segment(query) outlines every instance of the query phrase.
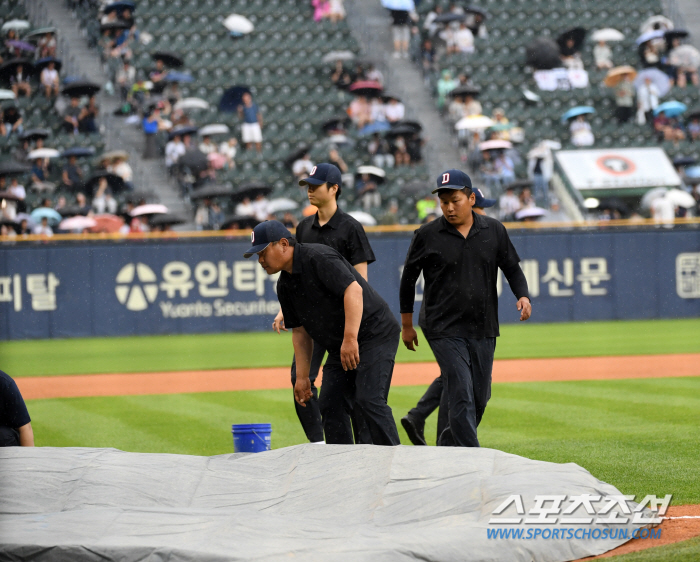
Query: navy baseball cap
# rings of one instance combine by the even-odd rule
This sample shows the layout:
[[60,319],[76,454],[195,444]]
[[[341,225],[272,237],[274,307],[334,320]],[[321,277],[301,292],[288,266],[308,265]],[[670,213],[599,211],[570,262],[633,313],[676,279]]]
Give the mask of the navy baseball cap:
[[473,188],[473,192],[475,195],[475,202],[474,207],[480,208],[484,208],[491,207],[496,204],[497,200],[493,199],[489,199],[485,198],[480,188]]
[[270,220],[258,224],[254,229],[251,235],[252,246],[248,251],[244,253],[244,257],[248,258],[257,253],[265,249],[270,243],[277,242],[283,238],[293,238],[290,232],[281,222],[274,220]]
[[443,189],[461,190],[466,187],[472,188],[472,183],[468,174],[456,169],[449,169],[437,177],[437,188],[432,191],[433,194]]
[[330,185],[337,185],[342,188],[341,172],[335,165],[328,163],[320,163],[312,168],[309,177],[303,179],[299,181],[299,186],[305,186],[309,184],[317,186],[327,182]]

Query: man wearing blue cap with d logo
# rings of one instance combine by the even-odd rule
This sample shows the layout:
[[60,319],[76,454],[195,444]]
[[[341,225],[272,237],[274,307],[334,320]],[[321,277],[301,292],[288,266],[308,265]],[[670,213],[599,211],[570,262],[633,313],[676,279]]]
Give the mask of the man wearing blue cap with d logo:
[[477,428],[490,397],[491,375],[498,328],[498,305],[496,283],[499,268],[503,271],[516,298],[521,322],[530,318],[531,309],[526,280],[519,266],[520,259],[503,225],[496,220],[473,212],[476,199],[469,176],[460,170],[452,169],[446,171],[437,178],[437,188],[432,192],[438,194],[443,216],[423,226],[415,232],[406,259],[400,285],[400,309],[403,327],[402,338],[408,350],[414,350],[419,341],[412,323],[416,281],[422,271],[425,282],[423,301],[424,312],[420,324],[441,370],[449,410],[447,426],[439,437],[438,446],[479,446]]

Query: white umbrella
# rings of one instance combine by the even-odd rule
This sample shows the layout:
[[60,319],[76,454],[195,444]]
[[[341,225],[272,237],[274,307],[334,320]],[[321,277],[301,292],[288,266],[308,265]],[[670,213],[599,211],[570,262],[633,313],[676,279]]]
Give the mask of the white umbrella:
[[184,110],[189,109],[203,109],[205,110],[209,108],[209,103],[204,100],[200,98],[191,97],[189,98],[185,98],[177,102],[174,107],[176,109],[180,109]]
[[673,202],[675,206],[687,208],[691,208],[695,206],[696,202],[692,195],[686,192],[679,189],[672,189],[666,193],[665,197],[669,199]]
[[495,139],[480,143],[478,146],[479,150],[483,151],[497,149],[508,149],[512,148],[512,143],[508,141],[499,139]]
[[669,30],[674,28],[673,22],[668,18],[662,15],[654,15],[645,20],[640,27],[640,33],[645,33],[643,32],[654,30],[657,23],[661,29],[665,30]]
[[97,226],[97,221],[91,217],[81,216],[80,215],[64,219],[59,225],[60,230],[82,230],[88,228],[92,228]]
[[31,160],[45,158],[57,158],[60,156],[60,152],[58,150],[50,148],[41,148],[30,151],[27,156],[27,160]]
[[364,226],[375,226],[377,223],[376,219],[373,216],[366,212],[360,211],[352,211],[347,214],[358,220],[357,221]]
[[612,28],[605,28],[594,31],[591,37],[591,41],[599,41],[612,42],[621,41],[625,38],[624,34],[617,30]]
[[251,33],[254,29],[254,24],[247,18],[241,15],[236,14],[232,14],[223,21],[223,25],[231,32],[241,35]]
[[386,172],[382,169],[378,167],[369,165],[366,165],[357,167],[357,174],[367,174],[376,176],[382,178],[386,177]]
[[522,91],[523,95],[528,101],[535,102],[539,102],[541,101],[541,97],[537,94],[528,89],[524,88]]
[[2,27],[2,31],[7,31],[11,29],[18,30],[27,30],[30,26],[30,22],[24,20],[14,19],[4,23]]
[[326,63],[333,62],[340,60],[343,61],[348,60],[352,60],[355,58],[355,54],[353,52],[346,50],[342,51],[332,51],[323,56],[322,61]]
[[199,136],[208,136],[220,134],[227,134],[231,132],[228,126],[224,124],[211,124],[201,127],[198,131]]
[[163,214],[168,213],[168,209],[165,205],[159,204],[146,204],[134,208],[130,214],[133,217],[155,214]]
[[682,45],[670,51],[669,56],[669,63],[674,66],[697,69],[700,65],[700,51],[696,48],[690,45]]
[[0,89],[0,100],[7,100],[16,99],[16,96],[13,91],[5,89]]
[[477,130],[489,128],[494,125],[494,121],[489,117],[482,115],[476,115],[463,118],[455,124],[455,130]]
[[654,188],[645,193],[641,200],[640,205],[643,208],[650,208],[653,201],[658,198],[665,196],[668,191],[668,189],[664,187],[657,187],[659,188]]
[[542,208],[536,207],[530,207],[519,210],[515,214],[515,220],[522,220],[526,218],[532,218],[541,217],[547,214],[547,210]]
[[268,202],[267,209],[270,214],[274,214],[278,212],[290,211],[298,208],[299,204],[293,200],[288,198],[279,198],[273,199]]

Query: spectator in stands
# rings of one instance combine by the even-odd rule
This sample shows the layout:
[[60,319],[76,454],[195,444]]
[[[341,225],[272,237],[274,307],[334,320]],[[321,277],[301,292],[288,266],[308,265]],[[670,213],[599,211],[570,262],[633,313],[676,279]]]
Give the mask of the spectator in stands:
[[681,141],[685,140],[685,131],[680,121],[675,118],[667,118],[662,112],[654,118],[654,130],[656,131],[659,142],[664,141],[670,141],[677,145]]
[[40,77],[40,82],[44,89],[44,94],[46,98],[49,98],[57,96],[59,92],[59,79],[58,72],[55,68],[55,64],[52,60],[42,71]]
[[235,169],[235,158],[237,151],[237,145],[238,143],[236,137],[231,136],[227,141],[221,143],[219,147],[219,153],[226,158],[226,167],[229,169]]
[[379,133],[374,133],[368,145],[368,152],[372,157],[373,164],[378,167],[383,168],[393,168],[395,164],[394,156],[391,152],[391,148],[388,142],[385,138],[381,137]]
[[521,191],[519,198],[520,209],[531,208],[537,206],[534,198],[529,187],[524,187]]
[[593,53],[596,66],[599,69],[609,69],[613,67],[612,56],[612,51],[605,41],[598,41],[596,45],[593,50]]
[[17,446],[34,447],[34,436],[31,424],[31,420],[22,396],[14,380],[4,372],[0,370],[0,447]]
[[32,89],[29,83],[29,75],[24,69],[23,65],[17,64],[15,73],[11,75],[10,80],[11,89],[17,97],[21,94],[27,97],[31,96]]
[[24,201],[26,197],[26,191],[24,186],[20,184],[17,177],[13,176],[10,181],[10,185],[7,191],[12,195],[18,199],[17,206],[18,211],[23,212],[26,208]]
[[8,130],[11,130],[11,128],[6,126],[4,112],[2,108],[0,106],[0,135],[4,138],[8,137]]
[[53,57],[57,56],[56,55],[57,43],[55,36],[52,32],[47,32],[39,41],[37,47],[37,59]]
[[418,218],[421,223],[430,215],[435,215],[437,211],[437,202],[435,196],[428,194],[422,199],[416,203],[416,209]]
[[422,162],[422,148],[426,142],[421,137],[419,133],[414,133],[408,135],[405,139],[407,151],[409,155],[410,161],[412,164],[416,164]]
[[386,105],[378,98],[372,98],[370,105],[370,122],[380,124],[380,126],[388,128],[386,121]]
[[470,13],[466,21],[466,25],[472,34],[474,38],[478,37],[482,39],[488,39],[488,32],[486,27],[484,24],[484,18],[482,14],[478,13]]
[[341,172],[342,185],[352,188],[354,185],[354,176],[347,172],[350,170],[335,146],[331,146],[330,148],[327,162],[336,166]]
[[335,24],[344,19],[346,15],[346,12],[343,4],[343,0],[330,0],[329,5],[329,10],[328,19]]
[[690,122],[687,126],[687,132],[689,137],[691,141],[695,142],[700,136],[700,119],[697,117],[693,117]]
[[145,159],[159,158],[159,152],[157,140],[157,134],[161,126],[160,109],[156,106],[150,113],[145,115],[142,121],[142,126],[145,139],[143,157]]
[[243,119],[242,130],[242,138],[247,151],[249,149],[254,142],[258,153],[262,153],[262,131],[263,121],[262,116],[257,104],[253,102],[251,94],[247,92],[243,94],[243,104],[238,107],[239,116]]
[[573,37],[567,37],[563,45],[560,46],[560,57],[564,67],[571,69],[583,69],[583,63],[575,41]]
[[269,211],[269,202],[263,194],[259,194],[251,204],[253,209],[253,216],[259,221],[263,221],[268,220],[270,214]]
[[590,146],[594,144],[594,136],[590,125],[586,120],[585,115],[580,115],[572,120],[570,127],[571,141],[574,146]]
[[165,145],[165,164],[167,169],[173,174],[174,167],[177,163],[179,159],[186,151],[185,146],[180,135],[176,135]]
[[430,38],[432,38],[442,29],[442,25],[440,23],[436,23],[435,20],[438,16],[442,15],[443,11],[441,4],[436,4],[426,16],[423,23],[423,28],[427,33]]
[[80,99],[72,96],[69,107],[65,111],[63,124],[64,130],[67,134],[78,134],[79,130],[79,118],[82,111],[79,105]]
[[515,194],[513,187],[506,186],[505,192],[499,197],[499,217],[501,221],[514,221],[514,215],[520,208],[520,200]]
[[361,201],[363,208],[366,212],[370,212],[373,208],[377,209],[381,207],[381,197],[376,183],[370,174],[362,174],[360,178],[355,185],[357,196]]
[[436,57],[435,48],[432,40],[426,39],[423,43],[421,49],[421,55],[420,55],[423,74],[423,78],[426,83],[429,83],[430,79],[434,74],[436,70]]
[[78,117],[78,132],[86,134],[93,134],[98,132],[97,121],[97,117],[99,114],[99,108],[95,96],[91,96],[86,105],[82,107]]
[[[658,107],[659,101],[659,92],[655,84],[651,80],[650,78],[646,78],[643,83],[639,88],[637,92],[637,100],[638,112],[644,115],[646,122],[653,123],[653,111]],[[638,117],[638,123],[640,120]]]
[[378,82],[380,85],[384,86],[384,77],[381,71],[371,62],[368,66],[367,71],[365,76],[367,80],[374,81]]
[[77,164],[77,158],[74,156],[70,156],[67,163],[62,170],[62,184],[71,191],[78,192],[83,189],[83,172]]
[[452,78],[452,76],[449,70],[443,70],[441,77],[438,81],[436,86],[437,88],[437,106],[439,110],[443,109],[445,105],[447,95],[456,87],[457,83]]
[[91,212],[91,206],[88,204],[86,196],[83,192],[77,192],[76,195],[76,206],[80,209],[79,214],[83,216],[88,216]]
[[210,136],[204,135],[199,145],[199,150],[203,153],[207,155],[214,153],[217,151],[216,145],[212,141]]
[[494,160],[494,167],[497,175],[502,185],[512,183],[515,179],[514,165],[513,161],[507,153],[502,150],[496,156]]
[[371,107],[366,97],[362,96],[356,96],[354,100],[350,104],[348,110],[348,114],[358,129],[361,129],[372,122],[371,117]]
[[284,226],[289,229],[297,227],[298,221],[296,217],[290,212],[286,211],[281,221]]
[[111,167],[111,172],[122,178],[127,188],[128,189],[133,190],[133,171],[127,159],[122,156],[118,156],[113,159]]
[[642,64],[645,67],[658,67],[661,63],[659,50],[656,44],[652,41],[648,41],[639,46],[639,52]]
[[154,85],[153,91],[157,93],[161,93],[166,84],[164,81],[168,73],[168,71],[164,64],[163,60],[157,59],[155,63],[155,67],[150,70],[149,75],[149,79]]
[[310,175],[313,167],[313,163],[310,159],[309,152],[305,153],[299,158],[293,162],[292,168],[292,172],[297,180],[299,180]]
[[386,120],[392,123],[403,120],[405,115],[405,108],[404,104],[395,98],[389,98],[384,110],[385,114]]
[[221,226],[225,220],[225,216],[219,204],[215,201],[213,201],[210,206],[209,211],[209,226],[211,230],[219,230]]
[[14,133],[20,135],[23,131],[23,119],[22,114],[19,108],[13,105],[4,109],[3,122],[5,126],[6,134],[8,138]]
[[238,203],[235,209],[235,215],[240,216],[255,216],[255,209],[249,197],[245,197],[240,203]]
[[108,186],[108,181],[104,177],[99,180],[97,191],[96,191],[92,201],[92,207],[95,213],[101,214],[105,213],[116,214],[118,205],[112,194],[111,190]]
[[326,18],[330,16],[330,0],[312,0],[311,4],[314,8],[313,18],[315,22],[319,22]]
[[116,78],[116,82],[118,86],[122,101],[127,101],[132,90],[136,76],[136,71],[127,58],[123,57],[121,67],[117,73]]
[[533,182],[535,199],[540,206],[547,207],[549,204],[549,185],[553,172],[553,152],[545,140],[528,153],[528,176]]
[[407,145],[403,136],[397,136],[394,141],[394,158],[396,166],[409,165],[411,164],[411,160],[410,155],[407,148]]
[[47,191],[52,192],[55,188],[55,184],[45,180],[48,176],[48,159],[41,158],[37,158],[33,160],[30,178],[31,182],[30,186],[32,190],[39,192]]
[[467,26],[465,22],[461,22],[458,30],[454,32],[453,39],[454,43],[453,48],[453,53],[461,53],[470,54],[474,52],[474,36]]
[[394,51],[393,58],[408,58],[408,54],[410,37],[410,27],[411,19],[409,10],[390,10],[392,21],[392,30]]
[[634,103],[634,87],[632,77],[630,74],[626,74],[616,87],[614,90],[616,106],[616,116],[618,123],[625,123],[635,114]]
[[43,217],[38,225],[33,229],[33,234],[37,235],[41,235],[49,237],[53,236],[53,231],[49,225],[47,217]]

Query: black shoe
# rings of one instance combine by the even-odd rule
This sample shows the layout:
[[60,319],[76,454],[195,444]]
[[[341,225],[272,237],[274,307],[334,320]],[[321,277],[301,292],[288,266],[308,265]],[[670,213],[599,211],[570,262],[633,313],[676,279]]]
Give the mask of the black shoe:
[[414,418],[409,413],[401,419],[401,423],[407,434],[411,442],[415,445],[420,445],[427,446],[424,435],[424,422],[420,422]]

